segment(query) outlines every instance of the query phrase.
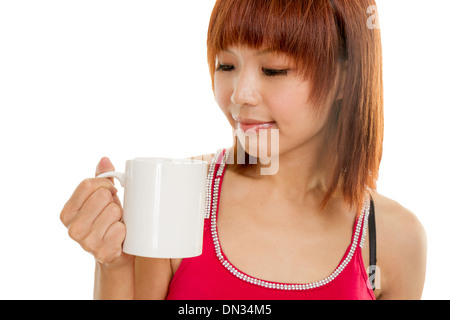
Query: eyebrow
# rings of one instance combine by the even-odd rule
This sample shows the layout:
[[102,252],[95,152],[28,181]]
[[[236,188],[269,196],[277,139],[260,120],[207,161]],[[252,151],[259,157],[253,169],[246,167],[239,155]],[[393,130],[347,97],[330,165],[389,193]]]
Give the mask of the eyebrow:
[[[277,51],[273,48],[266,48],[268,49],[261,50],[255,53],[254,56],[259,56],[269,53]],[[237,54],[227,49],[226,49],[222,51],[227,52],[235,55]]]

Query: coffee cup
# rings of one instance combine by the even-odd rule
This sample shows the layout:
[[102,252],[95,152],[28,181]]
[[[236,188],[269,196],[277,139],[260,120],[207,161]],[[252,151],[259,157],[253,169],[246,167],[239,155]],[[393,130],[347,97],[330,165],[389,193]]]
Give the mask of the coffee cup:
[[126,172],[108,172],[100,174],[96,178],[117,178],[124,189],[123,204],[123,221],[126,227],[126,235],[123,245],[123,252],[130,254],[143,257],[162,258],[184,258],[197,256],[202,253],[206,184],[208,165],[206,161],[189,159],[153,158],[137,158],[126,161]]

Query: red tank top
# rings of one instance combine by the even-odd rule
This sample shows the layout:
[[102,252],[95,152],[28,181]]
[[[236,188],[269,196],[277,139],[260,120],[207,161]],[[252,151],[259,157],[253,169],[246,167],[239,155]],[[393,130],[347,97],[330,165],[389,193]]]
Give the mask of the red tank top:
[[281,283],[255,278],[241,271],[231,264],[221,249],[216,222],[219,205],[222,176],[226,166],[226,160],[229,149],[220,149],[211,163],[207,181],[207,198],[205,210],[206,214],[204,228],[203,250],[201,256],[190,258],[184,258],[171,281],[167,298],[169,300],[275,300],[279,299],[286,300],[309,299],[321,300],[330,299],[336,300],[341,299],[375,299],[374,294],[370,286],[363,262],[361,252],[365,237],[370,202],[366,200],[361,213],[355,220],[353,231],[352,240],[339,264],[331,275],[319,281],[301,284],[293,283]]

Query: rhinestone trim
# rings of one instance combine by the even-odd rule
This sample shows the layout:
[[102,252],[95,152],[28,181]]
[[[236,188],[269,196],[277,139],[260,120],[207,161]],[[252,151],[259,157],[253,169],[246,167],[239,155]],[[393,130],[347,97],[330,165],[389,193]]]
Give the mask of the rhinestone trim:
[[370,212],[370,199],[368,194],[366,194],[366,196],[363,209],[364,215],[364,221],[360,244],[361,249],[364,245],[368,227],[368,219]]
[[205,212],[205,219],[209,219],[210,218],[211,204],[211,198],[212,194],[211,193],[212,181],[214,174],[215,169],[217,160],[220,154],[221,150],[219,149],[216,153],[214,157],[211,162],[207,176],[206,187],[206,191]]
[[[214,184],[212,198],[211,223],[211,235],[216,255],[220,263],[234,276],[246,282],[259,286],[271,289],[284,290],[292,290],[301,291],[313,289],[321,287],[333,281],[345,268],[351,260],[357,248],[362,225],[364,226],[361,235],[360,247],[363,246],[366,233],[367,223],[370,206],[370,201],[368,193],[366,193],[363,207],[357,221],[356,229],[352,241],[350,249],[347,254],[347,255],[330,275],[324,279],[314,282],[301,284],[291,283],[284,283],[272,282],[255,278],[245,274],[237,269],[223,256],[218,236],[217,225],[217,208],[220,182],[225,165],[230,149],[228,149],[222,159]],[[220,154],[221,152],[216,153]]]

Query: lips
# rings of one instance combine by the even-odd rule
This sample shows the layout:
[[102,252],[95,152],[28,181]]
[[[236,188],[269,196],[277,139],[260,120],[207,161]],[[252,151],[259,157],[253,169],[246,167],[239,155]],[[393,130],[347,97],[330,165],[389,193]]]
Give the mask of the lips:
[[[258,130],[266,129],[270,129],[274,127],[275,123],[276,122],[263,122],[254,120],[250,121],[251,120],[245,120],[245,122],[242,122],[238,121],[238,129],[242,129],[245,133],[246,132],[250,130],[253,130],[258,133],[260,131]],[[249,122],[253,122],[254,123],[249,123]]]
[[275,121],[270,121],[258,120],[247,118],[236,118],[235,120],[240,123],[247,124],[262,124],[274,122]]

